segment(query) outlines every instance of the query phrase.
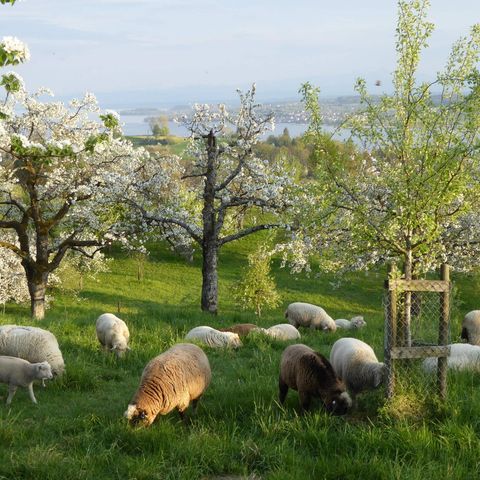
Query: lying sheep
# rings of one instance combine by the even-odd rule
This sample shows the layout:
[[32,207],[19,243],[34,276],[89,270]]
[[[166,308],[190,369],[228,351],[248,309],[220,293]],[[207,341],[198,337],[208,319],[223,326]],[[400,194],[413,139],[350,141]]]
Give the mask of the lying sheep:
[[262,330],[257,325],[249,323],[246,323],[242,324],[236,324],[226,328],[219,329],[220,332],[230,332],[238,334],[240,337],[248,335],[249,333],[253,331]]
[[115,352],[116,356],[120,357],[128,350],[130,350],[128,343],[130,335],[128,327],[123,320],[110,313],[106,313],[99,316],[96,322],[96,334],[99,341],[105,349]]
[[222,332],[208,326],[200,326],[194,328],[188,332],[185,338],[187,340],[196,340],[210,347],[238,347],[242,346],[238,333],[228,332]]
[[349,392],[354,396],[365,390],[376,388],[382,384],[385,376],[386,368],[384,363],[379,362],[372,348],[363,341],[353,338],[344,337],[336,341],[333,345],[330,356],[330,361],[336,373],[345,383]]
[[263,333],[277,340],[285,341],[292,340],[300,338],[300,333],[293,325],[289,324],[279,324],[263,330]]
[[366,322],[364,321],[363,316],[356,316],[351,319],[352,320],[342,319],[336,319],[335,322],[337,328],[345,329],[349,330],[362,328],[366,326]]
[[124,414],[131,424],[143,423],[147,427],[154,421],[157,415],[165,415],[177,408],[182,419],[191,401],[194,411],[199,400],[210,383],[211,377],[211,371],[208,359],[204,352],[198,346],[186,343],[178,344],[151,360],[144,369],[138,389]]
[[462,327],[461,338],[465,340],[470,344],[475,345],[480,345],[480,310],[473,310],[465,315],[464,319],[462,323]]
[[55,337],[51,332],[37,327],[9,325],[4,325],[0,327],[0,355],[14,356],[28,361],[32,363],[36,363],[46,361],[50,364],[53,375],[58,376],[63,374],[65,369],[64,361],[57,341]]
[[[447,358],[447,368],[458,370],[480,370],[480,346],[460,343],[449,345],[450,349],[450,354]],[[437,367],[437,357],[428,357],[423,361],[422,366],[425,372],[433,372]]]
[[326,331],[335,331],[337,327],[333,319],[328,315],[324,309],[318,306],[307,303],[296,302],[291,304],[290,304],[285,312],[285,318],[287,318],[290,324],[298,328],[299,326],[308,327],[315,329],[320,329]]
[[312,396],[320,398],[328,412],[338,415],[345,414],[352,404],[351,398],[345,389],[345,385],[336,375],[329,361],[321,354],[313,351],[310,347],[302,344],[295,344],[286,348],[281,357],[279,383],[279,402],[283,404],[289,389],[298,390],[302,411],[308,410]]
[[30,397],[33,403],[37,403],[33,390],[33,380],[39,380],[52,379],[53,375],[50,365],[46,361],[38,363],[31,363],[26,360],[20,358],[9,356],[0,356],[0,382],[5,383],[9,385],[9,394],[6,403],[9,406],[18,387],[27,387]]

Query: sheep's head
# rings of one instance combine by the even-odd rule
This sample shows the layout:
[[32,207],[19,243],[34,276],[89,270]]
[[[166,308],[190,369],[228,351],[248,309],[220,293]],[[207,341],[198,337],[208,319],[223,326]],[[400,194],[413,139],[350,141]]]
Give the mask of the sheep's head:
[[233,347],[233,348],[237,348],[242,346],[242,343],[238,334],[237,333],[229,332],[224,332],[228,339],[228,341],[227,345]]
[[378,363],[373,373],[373,388],[377,388],[378,387],[385,381],[387,374],[387,368],[385,364],[383,363]]
[[35,375],[37,379],[52,379],[53,375],[52,370],[50,364],[46,361],[43,362],[35,364]]
[[351,323],[354,328],[362,328],[366,326],[366,322],[364,320],[363,316],[356,316],[351,319]]
[[115,353],[117,357],[118,358],[122,357],[125,353],[125,352],[130,351],[130,348],[124,338],[118,338],[113,341],[111,351],[115,352]]
[[337,327],[334,321],[330,322],[322,324],[321,328],[323,331],[330,332],[335,332],[337,328]]
[[130,425],[135,426],[149,426],[155,419],[155,415],[148,409],[144,408],[140,408],[135,404],[129,404],[126,411],[124,413],[124,417],[128,419]]
[[336,390],[328,399],[324,404],[326,409],[330,414],[337,415],[342,415],[346,414],[348,410],[352,405],[352,401],[349,395],[346,391]]

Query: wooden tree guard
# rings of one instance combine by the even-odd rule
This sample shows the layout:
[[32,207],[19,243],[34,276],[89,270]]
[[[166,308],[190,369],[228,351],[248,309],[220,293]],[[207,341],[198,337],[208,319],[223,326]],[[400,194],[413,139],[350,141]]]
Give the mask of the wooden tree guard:
[[[451,286],[448,265],[444,264],[441,267],[441,280],[418,280],[390,279],[386,281],[385,286],[388,291],[388,311],[386,312],[385,327],[384,357],[387,368],[386,391],[387,398],[391,398],[394,394],[395,384],[395,360],[434,357],[438,357],[438,365],[437,380],[439,395],[443,400],[446,396],[447,366],[447,358],[451,352],[448,345],[449,311],[450,311],[449,298]],[[440,297],[440,311],[438,345],[422,346],[403,346],[399,344],[402,339],[403,331],[399,336],[398,327],[398,317],[397,306],[398,294],[404,292],[438,292]],[[393,264],[389,269],[390,274],[393,269]]]

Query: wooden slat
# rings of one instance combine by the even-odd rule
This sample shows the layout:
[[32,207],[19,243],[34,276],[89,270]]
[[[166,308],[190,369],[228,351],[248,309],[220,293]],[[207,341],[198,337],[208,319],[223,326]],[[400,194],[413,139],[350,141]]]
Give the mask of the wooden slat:
[[390,354],[391,358],[396,359],[415,358],[438,357],[446,357],[450,355],[450,346],[422,346],[420,347],[396,347],[392,348]]
[[405,291],[420,291],[443,292],[448,292],[450,289],[450,282],[442,280],[412,280],[396,279],[394,280],[388,280],[388,284],[387,286],[388,290]]

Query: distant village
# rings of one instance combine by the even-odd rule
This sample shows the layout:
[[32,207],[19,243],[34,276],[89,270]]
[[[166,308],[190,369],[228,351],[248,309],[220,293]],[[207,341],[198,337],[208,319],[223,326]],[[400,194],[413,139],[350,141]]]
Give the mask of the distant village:
[[[277,123],[305,124],[308,123],[308,115],[304,108],[304,104],[295,100],[290,102],[264,103],[259,111],[262,113],[269,113],[273,112]],[[359,108],[359,101],[358,97],[351,96],[347,97],[340,97],[333,99],[323,101],[321,106],[324,124],[335,126],[340,124],[345,118],[349,114]],[[167,116],[168,120],[173,120],[183,115],[187,115],[191,114],[191,105],[183,105],[167,109],[153,108],[136,108],[123,110],[119,112],[122,116],[129,115],[144,115],[147,122],[154,117],[161,116]],[[235,112],[236,106],[230,106],[231,109]]]

